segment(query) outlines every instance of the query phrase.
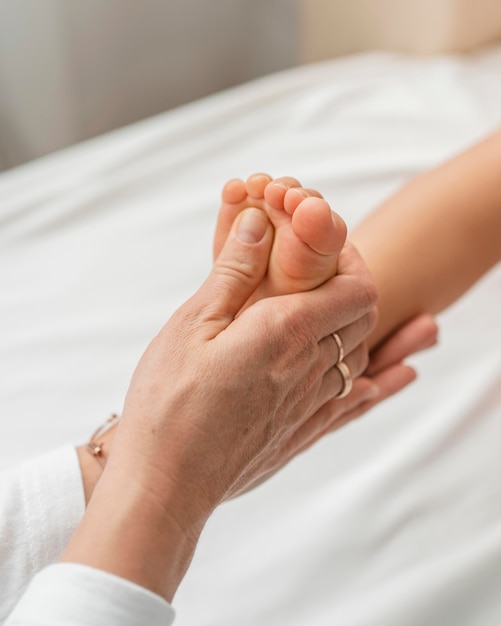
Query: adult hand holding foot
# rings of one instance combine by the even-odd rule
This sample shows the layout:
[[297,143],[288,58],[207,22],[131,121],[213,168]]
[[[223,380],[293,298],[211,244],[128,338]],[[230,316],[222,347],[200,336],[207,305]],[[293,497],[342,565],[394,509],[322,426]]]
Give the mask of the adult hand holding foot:
[[[312,291],[264,298],[242,311],[243,306],[264,277],[273,240],[273,229],[264,211],[251,208],[239,214],[210,275],[199,291],[175,313],[144,353],[133,376],[119,426],[102,476],[97,484],[82,521],[64,553],[61,564],[49,568],[36,577],[7,624],[28,623],[36,605],[36,623],[58,623],[54,611],[62,611],[65,624],[96,623],[161,623],[170,608],[151,591],[170,601],[190,561],[201,530],[215,507],[280,467],[333,425],[325,408],[342,390],[343,380],[336,366],[340,351],[331,333],[340,332],[352,376],[357,377],[367,366],[367,351],[363,342],[375,323],[374,307],[376,295],[371,278],[357,253],[349,247],[342,250],[337,261],[338,275]],[[129,594],[138,594],[143,599],[128,605],[120,593],[110,592],[110,586],[126,584]],[[370,383],[359,393],[359,403],[375,395]],[[153,613],[145,613],[145,603],[154,607]]]
[[[214,242],[214,254],[218,257],[235,221],[247,209],[257,207],[267,214],[273,228],[271,244],[268,231],[262,242],[263,247],[271,248],[264,276],[258,280],[245,305],[266,297],[311,290],[330,279],[337,271],[338,257],[346,239],[346,227],[340,216],[334,213],[318,191],[303,188],[297,179],[290,177],[272,179],[269,175],[260,173],[250,176],[245,182],[235,178],[224,185]],[[349,390],[351,375],[349,368],[355,355],[347,357],[348,367],[338,365],[332,376],[337,375],[343,382],[337,397],[327,402],[309,424],[312,438],[302,444],[306,448],[327,431],[336,429],[364,413],[377,403],[398,392],[415,379],[414,369],[403,364],[403,359],[436,343],[437,329],[432,316],[421,316],[409,322],[389,337],[377,351],[373,351],[366,375],[355,380],[352,390],[347,398],[338,399],[340,394]],[[101,473],[101,468],[89,457],[87,447],[81,446],[79,452],[87,503]],[[359,336],[355,325],[332,334],[338,353],[338,361],[344,360],[343,339],[346,346],[355,345],[353,338]],[[115,434],[113,428],[100,438],[104,444],[104,451],[109,450]],[[251,242],[256,238],[252,233],[245,235]]]
[[[255,173],[246,180],[232,179],[223,188],[221,205],[214,240],[214,256],[219,254],[236,217],[248,207],[257,207],[266,212],[274,228],[274,238],[266,275],[245,305],[266,297],[314,289],[332,277],[339,268],[339,254],[346,240],[347,230],[343,219],[333,211],[317,190],[304,188],[296,178],[287,176],[274,179],[266,173]],[[307,448],[328,432],[335,430],[363,414],[378,403],[403,389],[415,379],[415,371],[403,363],[404,359],[417,352],[435,344],[438,330],[431,315],[418,315],[389,334],[379,348],[371,353],[369,366],[362,376],[352,382],[349,363],[344,362],[344,343],[354,328],[345,329],[340,333],[332,333],[340,362],[335,366],[343,380],[343,385],[338,395],[323,405],[310,425],[310,438],[304,438],[303,449]]]

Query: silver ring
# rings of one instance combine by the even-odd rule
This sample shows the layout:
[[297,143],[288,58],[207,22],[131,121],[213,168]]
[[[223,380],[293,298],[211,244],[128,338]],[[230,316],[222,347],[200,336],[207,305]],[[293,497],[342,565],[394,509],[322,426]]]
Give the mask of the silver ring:
[[338,363],[344,359],[344,350],[342,341],[338,333],[336,332],[335,332],[331,334],[338,348],[339,353],[338,356],[337,363]]
[[349,368],[344,361],[339,361],[335,366],[341,374],[343,381],[343,386],[336,398],[339,399],[346,397],[351,391],[353,386],[353,381],[351,373]]

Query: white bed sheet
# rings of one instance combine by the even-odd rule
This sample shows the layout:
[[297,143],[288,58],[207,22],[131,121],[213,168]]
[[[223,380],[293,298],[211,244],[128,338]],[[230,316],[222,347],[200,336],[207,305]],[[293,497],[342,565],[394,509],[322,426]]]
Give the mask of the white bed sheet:
[[[409,177],[430,167],[495,129],[501,121],[501,48],[469,56],[416,59],[384,54],[373,54],[297,68],[200,101],[0,175],[0,348],[1,464],[8,465],[61,444],[83,440],[109,411],[119,410],[133,368],[147,342],[173,310],[192,293],[206,275],[211,259],[211,240],[221,185],[229,178],[259,171],[297,176],[305,185],[320,189],[351,226]],[[222,507],[208,524],[190,570],[175,599],[179,626],[251,626],[302,625],[383,626],[461,625],[492,626],[501,622],[501,323],[501,272],[498,266],[439,320],[442,328],[440,347],[413,359],[420,372],[420,381],[364,418],[318,444],[257,491]]]

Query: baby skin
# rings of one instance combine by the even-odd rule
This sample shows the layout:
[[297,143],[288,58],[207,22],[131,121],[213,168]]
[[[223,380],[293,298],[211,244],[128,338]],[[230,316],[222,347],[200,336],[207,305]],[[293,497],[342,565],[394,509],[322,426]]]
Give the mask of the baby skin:
[[265,211],[274,228],[274,238],[267,275],[249,302],[254,302],[265,297],[305,291],[315,288],[336,274],[337,259],[346,239],[347,230],[344,221],[331,208],[317,191],[304,188],[296,179],[288,177],[273,179],[267,174],[258,173],[250,176],[245,182],[239,179],[230,180],[223,188],[222,201],[217,223],[214,244],[214,257],[219,254],[235,219],[243,209],[253,207]]

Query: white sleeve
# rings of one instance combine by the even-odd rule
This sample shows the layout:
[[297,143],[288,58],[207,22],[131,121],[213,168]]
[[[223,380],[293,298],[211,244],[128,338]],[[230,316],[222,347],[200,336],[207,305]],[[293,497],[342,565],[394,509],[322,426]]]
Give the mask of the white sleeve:
[[174,612],[171,606],[159,596],[133,583],[102,571],[79,564],[61,563],[47,567],[35,577],[4,626],[104,626],[169,626],[174,621]]
[[18,601],[33,576],[44,567],[58,560],[84,513],[85,505],[81,474],[76,451],[73,447],[67,446],[0,473],[0,624],[6,619]]

